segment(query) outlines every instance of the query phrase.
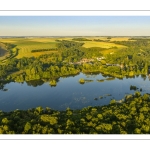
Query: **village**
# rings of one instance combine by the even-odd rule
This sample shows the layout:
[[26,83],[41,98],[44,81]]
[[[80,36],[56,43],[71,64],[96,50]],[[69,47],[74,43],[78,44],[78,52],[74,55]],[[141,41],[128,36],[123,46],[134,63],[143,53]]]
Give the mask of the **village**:
[[[100,61],[107,59],[104,57],[98,57],[94,59],[93,58],[89,59],[88,58],[84,58],[77,62],[69,62],[69,64],[76,64],[80,65],[85,63],[92,64],[96,61],[102,62]],[[123,64],[119,65],[121,64],[114,64],[106,63],[106,66],[117,66],[121,68],[122,70],[124,68]]]
[[93,64],[91,63],[95,61],[95,60],[100,61],[105,59],[105,57],[99,57],[101,58],[97,57],[96,59],[90,58],[92,59],[84,58],[77,62],[72,63],[74,62],[70,62],[69,64],[78,64],[89,63]]

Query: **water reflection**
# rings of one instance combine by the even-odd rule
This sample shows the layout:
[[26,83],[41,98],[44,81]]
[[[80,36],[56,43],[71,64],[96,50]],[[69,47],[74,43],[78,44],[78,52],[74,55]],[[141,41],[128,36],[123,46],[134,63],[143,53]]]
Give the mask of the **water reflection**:
[[0,81],[0,90],[3,91],[9,91],[7,90],[9,89],[5,88],[5,84],[10,83],[7,81]]
[[141,78],[145,81],[147,77],[146,75],[141,75]]
[[[120,100],[124,98],[128,94],[132,94],[136,91],[140,91],[142,93],[149,93],[150,90],[149,79],[147,76],[126,77],[122,79],[115,78],[107,75],[99,74],[86,74],[80,73],[79,75],[67,77],[63,77],[55,80],[57,81],[57,86],[51,88],[49,79],[41,80],[37,80],[25,82],[21,84],[21,83],[12,82],[8,83],[4,83],[0,82],[0,110],[7,111],[18,109],[27,109],[40,106],[44,107],[49,107],[53,109],[60,110],[65,110],[68,106],[72,109],[80,109],[84,107],[90,106],[105,105],[109,104],[110,100],[113,99]],[[86,84],[79,84],[79,79],[83,78],[88,81],[93,81]],[[7,92],[2,91],[5,89],[9,89]],[[137,87],[135,90],[131,90],[135,87]],[[131,89],[131,84],[133,87]]]
[[0,83],[0,90],[3,90],[4,88],[4,84],[2,83]]
[[44,81],[42,80],[33,80],[29,81],[26,81],[26,82],[28,86],[31,86],[35,87],[40,86],[44,84]]

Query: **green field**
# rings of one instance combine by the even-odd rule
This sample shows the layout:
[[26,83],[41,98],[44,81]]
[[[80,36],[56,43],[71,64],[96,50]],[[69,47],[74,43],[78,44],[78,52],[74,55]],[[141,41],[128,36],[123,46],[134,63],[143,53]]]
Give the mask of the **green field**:
[[82,46],[86,48],[96,47],[105,48],[101,50],[100,49],[100,53],[105,54],[111,54],[115,53],[115,52],[123,49],[127,47],[125,46],[113,43],[106,42],[102,42],[88,41],[83,42],[86,43]]
[[88,41],[83,42],[86,43],[82,46],[86,48],[95,47],[108,48],[116,47],[121,48],[125,48],[126,46],[121,45],[113,43],[106,42],[102,42]]
[[43,49],[56,48],[56,44],[55,39],[47,38],[13,38],[9,39],[0,39],[1,42],[10,43],[16,45],[16,47],[12,49],[14,53],[15,53],[18,48],[18,56],[17,54],[16,58],[29,57],[33,57],[31,56],[37,57],[42,54],[52,53],[53,52],[58,52],[56,51],[51,51],[43,52],[31,53],[32,50]]
[[[100,52],[104,54],[113,53],[119,50],[121,50],[128,47],[126,47],[126,46],[118,44],[113,43],[113,41],[127,41],[131,38],[127,37],[112,37],[110,40],[109,38],[110,42],[108,41],[107,37],[83,37],[89,40],[93,40],[91,41],[80,41],[84,43],[83,47],[87,48],[96,47],[104,48],[104,49],[100,51]],[[99,40],[97,39],[102,40],[104,41],[93,41],[95,40]]]
[[[71,40],[75,37],[69,37],[53,38],[49,38],[45,37],[41,38],[33,37],[34,38],[29,37],[27,38],[4,38],[0,39],[0,43],[1,42],[13,44],[16,46],[12,49],[13,53],[13,56],[14,54],[16,58],[29,57],[37,57],[43,54],[48,54],[58,52],[57,50],[51,51],[45,51],[33,53],[30,51],[34,50],[45,49],[49,49],[56,48],[56,45],[58,42],[54,40],[64,40],[73,41]],[[111,42],[109,42],[107,38],[108,37],[84,37],[86,38],[93,41],[75,41],[78,42],[84,43],[83,47],[88,48],[93,47],[97,47],[104,48],[104,50],[100,51],[104,54],[110,53],[114,53],[116,50],[120,50],[127,47],[125,46],[113,43],[112,42],[115,41],[125,41],[129,39],[130,38],[124,37],[114,37],[110,39]],[[94,41],[94,39],[99,39],[104,41],[102,42],[101,40],[100,42]],[[5,53],[5,58],[8,54],[9,53]],[[4,59],[4,55],[3,58],[1,55],[1,59]]]

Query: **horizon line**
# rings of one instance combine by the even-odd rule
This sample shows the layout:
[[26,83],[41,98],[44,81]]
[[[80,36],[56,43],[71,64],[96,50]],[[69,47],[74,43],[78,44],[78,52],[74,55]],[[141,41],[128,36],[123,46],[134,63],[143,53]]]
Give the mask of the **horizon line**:
[[150,37],[150,35],[127,35],[129,36],[125,35],[126,36],[122,35],[98,35],[100,36],[94,35],[90,35],[92,36],[88,35],[90,36],[86,35],[80,36],[82,35],[78,36],[77,35],[73,36],[74,35],[71,36],[67,35],[69,36],[61,35],[63,36],[59,35],[61,36],[52,36],[40,35],[42,36],[38,35],[40,36],[37,35],[33,36],[35,35],[31,36],[32,35],[26,36],[22,35],[18,36],[14,36],[10,35],[12,36],[8,36],[2,35],[4,36],[0,36],[1,37],[109,37],[107,36],[112,37]]

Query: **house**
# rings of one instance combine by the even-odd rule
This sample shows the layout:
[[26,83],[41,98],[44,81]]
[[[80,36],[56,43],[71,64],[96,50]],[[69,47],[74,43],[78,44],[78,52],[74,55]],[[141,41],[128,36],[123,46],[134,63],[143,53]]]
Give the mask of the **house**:
[[104,57],[97,58],[99,57],[95,58],[99,61],[103,60],[104,59],[106,58]]

